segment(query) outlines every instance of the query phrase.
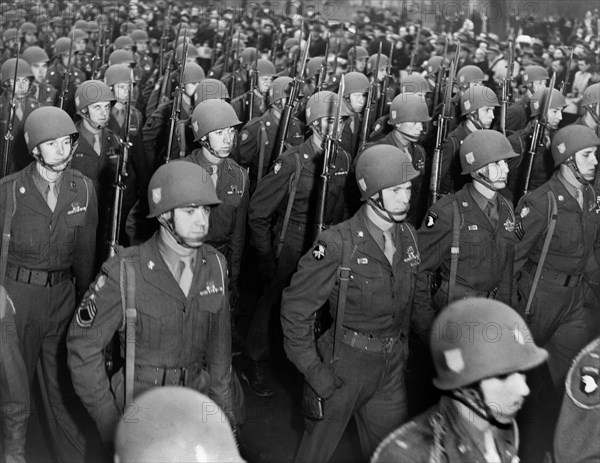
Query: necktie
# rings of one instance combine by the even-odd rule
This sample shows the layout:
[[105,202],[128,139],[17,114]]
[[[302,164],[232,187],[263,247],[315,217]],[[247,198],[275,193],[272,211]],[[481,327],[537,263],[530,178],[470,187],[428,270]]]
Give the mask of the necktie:
[[101,154],[100,133],[96,133],[98,134],[94,134],[94,143],[93,148],[95,152],[99,155]]
[[16,105],[15,113],[16,117],[20,120],[22,120],[24,115],[23,108],[23,103],[21,102],[17,102]]
[[499,219],[499,215],[495,200],[493,201],[488,201],[484,210],[492,225],[495,229]]
[[583,194],[581,189],[577,189],[576,192],[576,198],[579,205],[582,210],[583,210]]
[[39,101],[40,89],[40,85],[37,83],[35,83],[34,86],[34,92],[36,101]]
[[383,231],[384,245],[384,253],[391,265],[393,263],[393,259],[396,249],[394,245],[393,238],[391,231],[387,230],[388,231]]
[[46,201],[49,207],[54,212],[57,202],[56,184],[54,182],[50,182],[48,185],[46,192]]
[[119,126],[119,127],[123,127],[123,126],[125,122],[125,109],[123,108],[116,108],[115,106],[116,114],[116,120]]
[[189,293],[191,286],[193,278],[192,257],[188,256],[181,259],[179,264],[181,273],[178,282],[180,287],[182,291],[185,295],[187,297]]
[[494,436],[492,431],[489,429],[484,432],[484,446],[485,450],[484,457],[485,461],[489,463],[500,463],[502,460],[499,454],[494,440]]
[[216,165],[211,165],[211,178],[216,189],[218,178],[218,166]]

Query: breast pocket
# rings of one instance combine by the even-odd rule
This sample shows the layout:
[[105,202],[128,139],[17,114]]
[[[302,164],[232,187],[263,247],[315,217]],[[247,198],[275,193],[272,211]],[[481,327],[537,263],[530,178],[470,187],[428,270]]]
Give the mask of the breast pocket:
[[[352,268],[352,284],[349,289],[349,297],[360,301],[362,307],[375,310],[382,307],[383,301],[384,285],[391,282],[384,282],[384,275],[380,266],[377,262],[369,260],[368,264],[357,265]],[[358,260],[362,260],[359,256]]]
[[181,335],[181,331],[179,319],[181,316],[181,307],[164,307],[165,313],[162,309],[153,310],[153,304],[149,301],[142,297],[138,304],[137,321],[136,327],[137,329],[136,337],[137,343],[140,347],[148,349],[173,349],[180,341]]

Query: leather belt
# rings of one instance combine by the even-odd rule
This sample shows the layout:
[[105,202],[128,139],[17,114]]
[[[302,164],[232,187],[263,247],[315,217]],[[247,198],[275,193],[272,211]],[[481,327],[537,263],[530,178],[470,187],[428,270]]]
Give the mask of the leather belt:
[[9,263],[7,265],[6,275],[11,279],[20,282],[44,287],[49,286],[51,287],[71,278],[71,269],[64,270],[52,271],[31,270],[24,267],[17,266]]
[[[555,271],[544,266],[540,275],[540,280],[559,286],[570,287],[578,287],[582,280],[582,274],[578,275],[572,275]],[[536,269],[536,264],[529,261],[524,265],[524,269],[533,275]]]
[[134,373],[136,382],[137,381],[158,386],[185,386],[192,383],[194,378],[201,373],[202,368],[195,363],[186,367],[157,367],[141,365],[136,364]]
[[[457,299],[469,297],[482,297],[491,299],[495,299],[496,295],[498,291],[498,286],[489,291],[484,291],[476,290],[470,287],[456,283],[453,298]],[[448,280],[442,279],[440,285],[440,289],[447,294],[449,289],[449,284]]]
[[370,334],[362,333],[354,331],[345,327],[342,327],[342,337],[341,342],[357,349],[378,353],[391,353],[397,345],[405,340],[405,336],[403,334],[398,337],[389,337],[381,338],[375,337]]

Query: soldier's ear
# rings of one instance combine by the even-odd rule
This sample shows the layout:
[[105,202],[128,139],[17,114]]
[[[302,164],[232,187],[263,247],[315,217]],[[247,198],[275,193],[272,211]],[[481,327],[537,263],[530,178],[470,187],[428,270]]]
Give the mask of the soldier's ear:
[[40,152],[38,146],[37,146],[32,149],[32,155],[40,155]]

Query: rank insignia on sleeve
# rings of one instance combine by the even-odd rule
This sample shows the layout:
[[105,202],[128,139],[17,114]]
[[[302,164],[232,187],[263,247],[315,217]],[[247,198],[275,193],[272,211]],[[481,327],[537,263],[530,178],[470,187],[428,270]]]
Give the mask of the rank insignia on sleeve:
[[437,221],[438,216],[437,214],[433,212],[429,212],[427,215],[426,220],[426,226],[427,228],[431,228],[434,226],[436,219]]
[[524,232],[523,225],[521,221],[518,221],[515,226],[514,229],[516,235],[519,240],[522,240],[524,236]]
[[525,218],[529,213],[530,212],[530,208],[526,206],[522,208],[520,212],[520,216],[521,218]]
[[77,310],[75,319],[78,326],[82,328],[90,328],[92,325],[95,318],[97,312],[97,308],[95,302],[95,294],[91,291],[81,302]]
[[326,246],[323,242],[319,242],[315,247],[312,252],[312,254],[315,260],[319,261],[323,259],[326,255]]
[[273,170],[274,170],[274,174],[277,174],[280,170],[282,165],[281,161],[277,161],[274,165]]

